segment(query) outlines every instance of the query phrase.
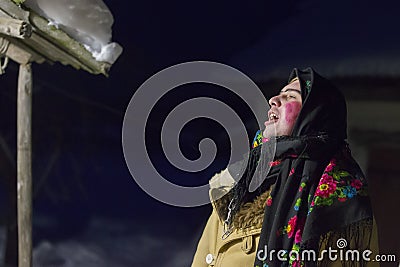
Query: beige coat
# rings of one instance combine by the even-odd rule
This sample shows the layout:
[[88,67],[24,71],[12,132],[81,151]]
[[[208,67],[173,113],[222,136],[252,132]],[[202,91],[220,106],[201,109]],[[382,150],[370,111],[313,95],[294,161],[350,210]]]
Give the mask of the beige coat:
[[[210,198],[213,206],[213,210],[201,237],[191,266],[194,267],[253,267],[258,246],[264,213],[266,200],[269,195],[270,191],[268,191],[256,198],[253,202],[245,204],[238,213],[233,223],[235,230],[223,239],[224,232],[224,225],[220,210],[226,208],[226,203],[216,199],[222,194],[226,193],[232,188],[234,180],[226,169],[215,175],[210,181]],[[377,253],[378,249],[377,244],[377,234],[375,222],[374,221],[373,246],[372,251]],[[332,262],[331,267],[342,266],[341,262]],[[380,266],[376,262],[368,264],[368,266]]]
[[210,181],[210,196],[213,207],[213,211],[207,223],[198,245],[193,261],[192,267],[207,267],[211,266],[216,267],[253,267],[262,225],[263,214],[266,200],[269,194],[269,191],[255,199],[252,203],[248,203],[240,210],[235,218],[234,224],[236,229],[223,240],[224,230],[223,222],[224,218],[220,218],[218,211],[225,205],[214,200],[219,196],[217,194],[225,193],[229,191],[233,185],[234,180],[226,169],[220,173],[214,176]]

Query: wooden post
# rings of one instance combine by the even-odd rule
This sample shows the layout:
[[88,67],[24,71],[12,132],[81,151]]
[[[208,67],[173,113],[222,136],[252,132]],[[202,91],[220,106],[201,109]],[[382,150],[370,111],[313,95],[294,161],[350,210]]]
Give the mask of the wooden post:
[[31,134],[32,88],[32,78],[31,63],[26,64],[21,64],[19,69],[18,88],[17,113],[17,196],[18,218],[18,267],[28,267],[32,266],[32,183],[31,160]]

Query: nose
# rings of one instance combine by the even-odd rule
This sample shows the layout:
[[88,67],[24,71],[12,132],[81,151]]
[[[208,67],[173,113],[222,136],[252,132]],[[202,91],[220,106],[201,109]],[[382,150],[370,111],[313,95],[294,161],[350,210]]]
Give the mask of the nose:
[[281,102],[280,97],[278,94],[277,96],[275,96],[271,98],[270,98],[269,102],[270,106],[274,106],[278,107],[281,106]]

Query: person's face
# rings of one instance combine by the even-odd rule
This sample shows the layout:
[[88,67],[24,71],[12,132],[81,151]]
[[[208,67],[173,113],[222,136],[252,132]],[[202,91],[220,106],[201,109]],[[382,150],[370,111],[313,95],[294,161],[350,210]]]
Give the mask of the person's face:
[[279,95],[273,97],[268,101],[271,107],[268,113],[268,120],[264,123],[266,127],[263,133],[264,138],[269,138],[275,136],[291,135],[293,128],[297,118],[302,106],[302,102],[300,85],[299,80],[295,80],[284,87],[281,91]]

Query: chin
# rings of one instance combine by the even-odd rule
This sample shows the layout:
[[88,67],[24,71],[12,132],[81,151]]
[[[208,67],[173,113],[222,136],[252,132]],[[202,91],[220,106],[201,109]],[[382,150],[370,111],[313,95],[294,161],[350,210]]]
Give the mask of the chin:
[[263,137],[266,138],[270,138],[276,136],[276,134],[275,133],[271,133],[271,131],[269,131],[265,130],[263,133]]
[[264,138],[270,138],[271,136],[270,131],[267,129],[265,129],[262,134]]

